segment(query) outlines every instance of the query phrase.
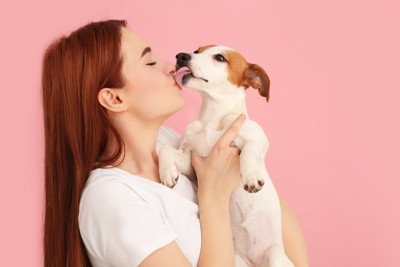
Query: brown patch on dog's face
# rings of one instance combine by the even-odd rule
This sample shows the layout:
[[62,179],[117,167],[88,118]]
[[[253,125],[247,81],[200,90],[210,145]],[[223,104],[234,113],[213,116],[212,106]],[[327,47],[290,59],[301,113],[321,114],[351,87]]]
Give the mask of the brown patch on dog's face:
[[228,80],[233,84],[238,86],[239,87],[243,85],[244,81],[244,77],[243,75],[245,71],[249,64],[247,62],[240,54],[234,51],[228,51],[224,53],[224,57],[225,57],[228,63],[228,72],[229,70]]
[[216,46],[214,45],[208,45],[201,47],[197,50],[193,53],[201,53],[205,50],[209,48]]
[[255,64],[250,64],[246,61],[242,55],[235,51],[227,51],[223,54],[228,63],[228,72],[229,70],[228,80],[233,84],[238,86],[238,87],[242,86],[249,87],[249,86],[253,88],[258,89],[260,95],[266,98],[267,102],[269,101],[269,93],[270,81],[268,76],[264,70],[259,66]]
[[[224,86],[224,81],[229,83],[237,87],[246,89],[250,87],[258,90],[260,95],[266,98],[267,102],[269,99],[269,93],[270,81],[268,76],[262,68],[256,64],[248,63],[242,55],[236,51],[224,46],[207,45],[201,47],[192,54],[192,63],[190,67],[192,72],[192,77],[197,78],[195,81],[201,80],[212,86]],[[196,84],[191,83],[192,88],[196,87]],[[197,86],[203,88],[204,84]],[[195,54],[202,54],[200,55],[193,55]]]

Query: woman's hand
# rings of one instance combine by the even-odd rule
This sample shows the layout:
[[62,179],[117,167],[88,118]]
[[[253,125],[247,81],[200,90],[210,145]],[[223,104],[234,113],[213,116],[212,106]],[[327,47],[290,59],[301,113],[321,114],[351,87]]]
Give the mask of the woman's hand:
[[217,142],[212,149],[207,157],[201,157],[193,153],[192,156],[192,164],[197,174],[198,186],[199,213],[200,219],[202,242],[198,267],[235,267],[233,241],[229,211],[229,200],[232,193],[240,184],[240,172],[239,149],[229,146],[237,134],[245,119],[245,115],[240,115],[232,124]]
[[230,195],[240,185],[240,169],[239,156],[240,152],[238,148],[229,146],[238,133],[240,128],[245,120],[245,115],[240,115],[232,124],[215,144],[207,157],[201,157],[194,152],[192,154],[192,164],[196,172],[198,183],[198,189],[199,205],[203,200],[214,201],[224,201],[225,203],[229,202]]

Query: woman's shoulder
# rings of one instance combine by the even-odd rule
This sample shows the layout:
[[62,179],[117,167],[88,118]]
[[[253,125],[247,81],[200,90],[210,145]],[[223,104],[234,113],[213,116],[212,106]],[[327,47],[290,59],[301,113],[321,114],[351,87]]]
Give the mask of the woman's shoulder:
[[[133,198],[139,200],[140,196],[132,186],[129,186],[128,179],[126,179],[124,174],[118,171],[114,168],[98,168],[91,172],[83,190],[81,198],[81,205],[90,205],[95,203],[105,205],[110,204],[118,199],[122,197],[128,198]],[[109,201],[111,201],[111,203],[105,203]]]
[[92,171],[91,172],[83,190],[83,195],[88,194],[92,194],[103,195],[102,197],[112,194],[127,194],[131,196],[139,197],[139,199],[143,199],[143,195],[148,188],[155,190],[161,186],[161,185],[148,179],[130,173],[124,170],[117,167],[107,166],[108,167],[99,168]]

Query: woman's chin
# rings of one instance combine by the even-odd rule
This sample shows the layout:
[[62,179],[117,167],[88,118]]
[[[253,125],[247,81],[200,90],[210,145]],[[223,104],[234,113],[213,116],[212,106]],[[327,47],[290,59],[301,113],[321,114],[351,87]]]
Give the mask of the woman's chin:
[[186,101],[182,96],[181,101],[176,109],[173,113],[174,114],[178,112],[179,110],[183,109],[184,105],[185,107]]
[[164,121],[168,119],[178,112],[179,111],[184,107],[186,102],[185,99],[181,98],[179,102],[177,102],[176,106],[172,109],[166,114],[165,113],[164,120]]

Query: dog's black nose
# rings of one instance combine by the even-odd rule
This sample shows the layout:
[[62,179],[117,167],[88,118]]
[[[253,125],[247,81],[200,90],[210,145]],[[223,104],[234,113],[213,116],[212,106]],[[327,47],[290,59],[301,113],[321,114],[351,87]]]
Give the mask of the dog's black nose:
[[181,66],[186,66],[188,62],[191,58],[191,55],[187,53],[180,53],[176,55],[177,63],[178,66],[183,67]]

